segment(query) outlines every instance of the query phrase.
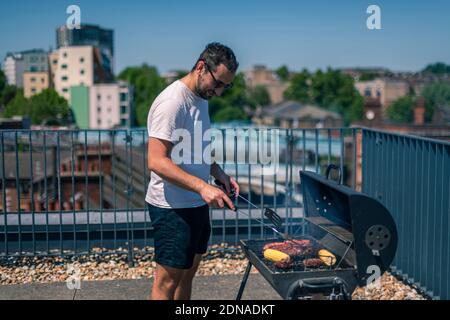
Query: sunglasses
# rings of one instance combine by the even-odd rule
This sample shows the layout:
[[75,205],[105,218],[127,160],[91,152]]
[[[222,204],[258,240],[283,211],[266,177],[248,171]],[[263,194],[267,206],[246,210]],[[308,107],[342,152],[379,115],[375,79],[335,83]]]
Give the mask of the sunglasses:
[[227,84],[226,84],[219,80],[217,80],[213,74],[211,69],[208,64],[204,61],[204,63],[207,69],[214,81],[214,89],[220,88],[224,88],[224,90],[226,90],[230,89],[233,85],[233,83]]

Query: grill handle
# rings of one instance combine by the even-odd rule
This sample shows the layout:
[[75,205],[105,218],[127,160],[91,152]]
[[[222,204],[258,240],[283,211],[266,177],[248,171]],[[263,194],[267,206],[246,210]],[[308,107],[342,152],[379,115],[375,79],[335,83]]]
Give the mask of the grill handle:
[[339,178],[337,182],[338,184],[342,184],[342,173],[340,167],[334,164],[329,164],[327,168],[325,174],[326,177],[329,181],[330,177],[330,173],[332,169],[337,170],[339,174]]
[[304,279],[296,281],[290,286],[288,290],[287,297],[290,300],[298,298],[298,290],[301,289],[308,291],[310,290],[319,292],[324,291],[331,291],[334,293],[329,297],[332,299],[339,299],[341,298],[346,300],[351,298],[350,297],[346,287],[345,282],[341,279],[337,277],[325,277],[319,278]]

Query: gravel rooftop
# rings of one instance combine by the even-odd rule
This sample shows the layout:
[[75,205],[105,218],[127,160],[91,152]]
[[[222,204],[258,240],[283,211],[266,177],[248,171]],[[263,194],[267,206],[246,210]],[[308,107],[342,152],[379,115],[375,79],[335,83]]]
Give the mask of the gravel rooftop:
[[[129,265],[127,259],[128,255],[126,249],[120,249],[118,253],[112,253],[105,249],[95,247],[90,255],[86,255],[59,257],[13,257],[0,259],[0,286],[9,286],[14,285],[64,283],[74,274],[69,270],[76,270],[82,282],[91,281],[110,281],[148,279],[152,280],[155,264],[153,260],[153,247],[146,247],[139,250],[135,248],[135,262],[133,267]],[[221,278],[239,283],[246,268],[247,260],[239,247],[222,244],[211,246],[200,265],[196,279],[205,279],[209,277],[220,278],[220,276],[232,276]],[[403,283],[390,274],[386,272],[381,279],[381,286],[377,288],[357,288],[352,295],[354,300],[421,300],[425,299],[416,289]],[[256,277],[263,287],[264,280],[253,267],[251,277]],[[209,297],[200,295],[196,297],[201,299]],[[274,291],[270,292],[272,300]],[[198,280],[200,286],[202,280]],[[148,280],[145,285],[148,286]]]

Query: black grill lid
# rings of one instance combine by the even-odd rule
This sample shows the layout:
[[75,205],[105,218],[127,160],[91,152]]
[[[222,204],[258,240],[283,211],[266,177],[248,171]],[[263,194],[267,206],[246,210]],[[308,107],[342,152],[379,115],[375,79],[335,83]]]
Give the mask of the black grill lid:
[[[326,178],[316,173],[307,171],[300,171],[305,219],[336,237],[347,245],[351,245],[351,256],[355,257],[360,285],[365,285],[368,277],[379,269],[379,276],[386,271],[394,258],[397,246],[397,231],[395,223],[389,211],[376,199],[347,187],[328,178],[331,169],[339,169],[336,165],[330,165],[327,169]],[[341,180],[341,174],[338,179]]]

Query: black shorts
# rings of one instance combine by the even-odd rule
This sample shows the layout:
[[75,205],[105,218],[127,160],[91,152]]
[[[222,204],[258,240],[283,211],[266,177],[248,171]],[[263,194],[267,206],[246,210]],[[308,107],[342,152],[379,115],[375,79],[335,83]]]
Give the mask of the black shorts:
[[180,269],[188,269],[192,267],[195,254],[202,254],[206,253],[211,230],[209,214],[209,207],[206,205],[200,207],[176,209],[161,208],[148,204],[150,218],[154,229],[153,233],[155,252],[155,262],[162,265]]

